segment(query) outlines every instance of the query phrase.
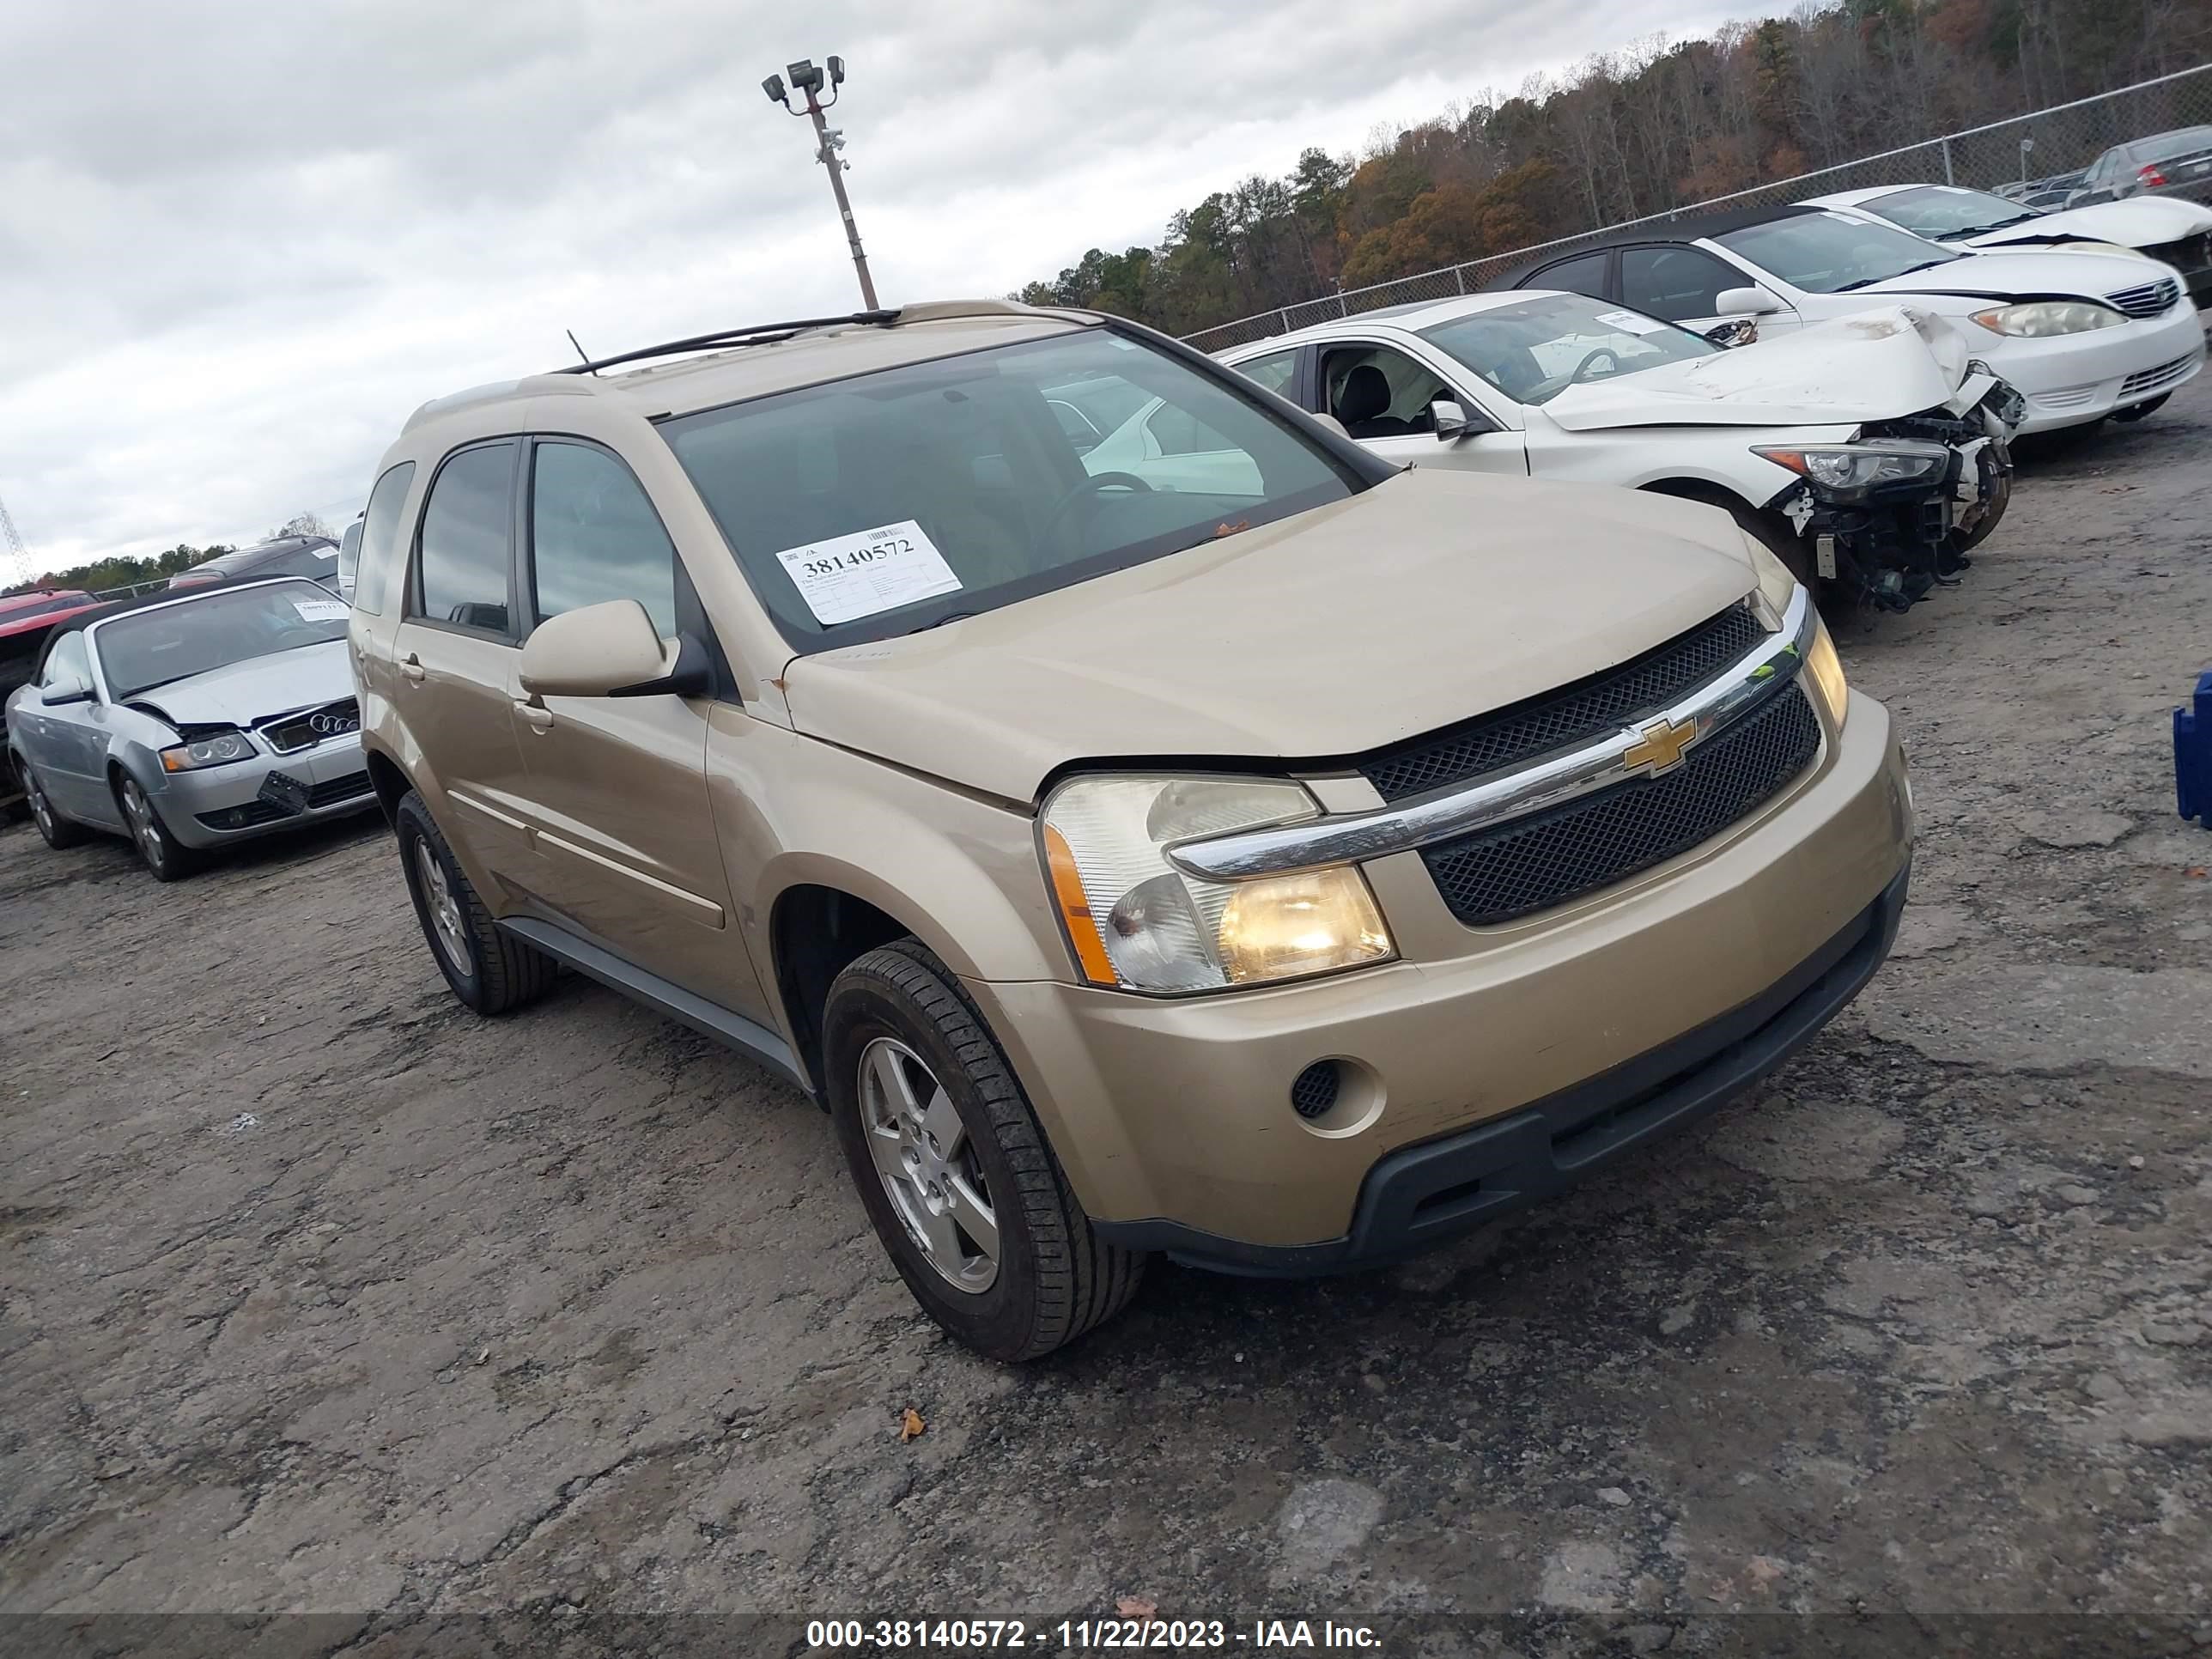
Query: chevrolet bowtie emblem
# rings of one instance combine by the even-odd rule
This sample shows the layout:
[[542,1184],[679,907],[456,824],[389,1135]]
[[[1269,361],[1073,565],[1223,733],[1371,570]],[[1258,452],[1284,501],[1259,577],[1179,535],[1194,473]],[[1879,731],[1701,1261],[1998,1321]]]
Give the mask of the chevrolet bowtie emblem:
[[1643,728],[1639,741],[1627,749],[1622,756],[1623,763],[1632,769],[1648,767],[1652,775],[1662,775],[1681,764],[1684,753],[1700,736],[1700,728],[1694,720],[1678,725],[1664,719]]

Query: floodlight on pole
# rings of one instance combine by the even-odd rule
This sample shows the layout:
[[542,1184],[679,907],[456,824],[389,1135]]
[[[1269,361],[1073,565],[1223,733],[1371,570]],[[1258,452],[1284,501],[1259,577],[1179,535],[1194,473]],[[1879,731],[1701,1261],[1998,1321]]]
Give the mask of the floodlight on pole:
[[[794,116],[803,115],[811,119],[817,140],[817,161],[828,168],[836,203],[848,238],[866,309],[880,309],[842,173],[850,166],[836,154],[845,145],[842,132],[827,127],[823,112],[835,105],[846,73],[842,58],[833,55],[820,68],[806,58],[788,64],[781,76],[770,74],[761,84],[768,98]],[[793,95],[804,95],[804,108],[793,106]],[[827,104],[820,99],[826,84],[830,92]]]

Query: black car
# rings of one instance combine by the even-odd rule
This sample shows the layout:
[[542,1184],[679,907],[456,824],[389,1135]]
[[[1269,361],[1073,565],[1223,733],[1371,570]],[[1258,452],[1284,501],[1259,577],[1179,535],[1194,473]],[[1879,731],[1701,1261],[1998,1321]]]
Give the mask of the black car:
[[218,556],[188,568],[172,578],[168,588],[176,590],[222,582],[289,575],[304,576],[337,591],[339,544],[330,537],[296,536],[278,538]]

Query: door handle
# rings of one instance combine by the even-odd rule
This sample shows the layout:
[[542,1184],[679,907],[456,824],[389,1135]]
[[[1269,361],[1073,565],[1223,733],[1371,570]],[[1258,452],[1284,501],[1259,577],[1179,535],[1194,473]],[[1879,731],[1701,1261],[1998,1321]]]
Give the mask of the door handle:
[[540,703],[518,702],[516,706],[522,717],[535,731],[542,732],[550,730],[554,723],[554,716],[551,711]]
[[408,680],[420,682],[425,678],[425,671],[417,655],[411,653],[398,664],[402,673]]

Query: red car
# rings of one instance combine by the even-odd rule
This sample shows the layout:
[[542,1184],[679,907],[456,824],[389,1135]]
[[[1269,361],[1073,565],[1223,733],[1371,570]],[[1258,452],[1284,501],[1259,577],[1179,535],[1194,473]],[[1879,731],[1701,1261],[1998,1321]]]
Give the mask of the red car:
[[[36,590],[0,597],[0,706],[3,706],[8,695],[31,677],[47,634],[62,620],[101,603],[90,593],[75,590]],[[0,764],[0,808],[10,817],[20,787],[11,768]],[[0,719],[0,742],[4,742],[4,719]]]

